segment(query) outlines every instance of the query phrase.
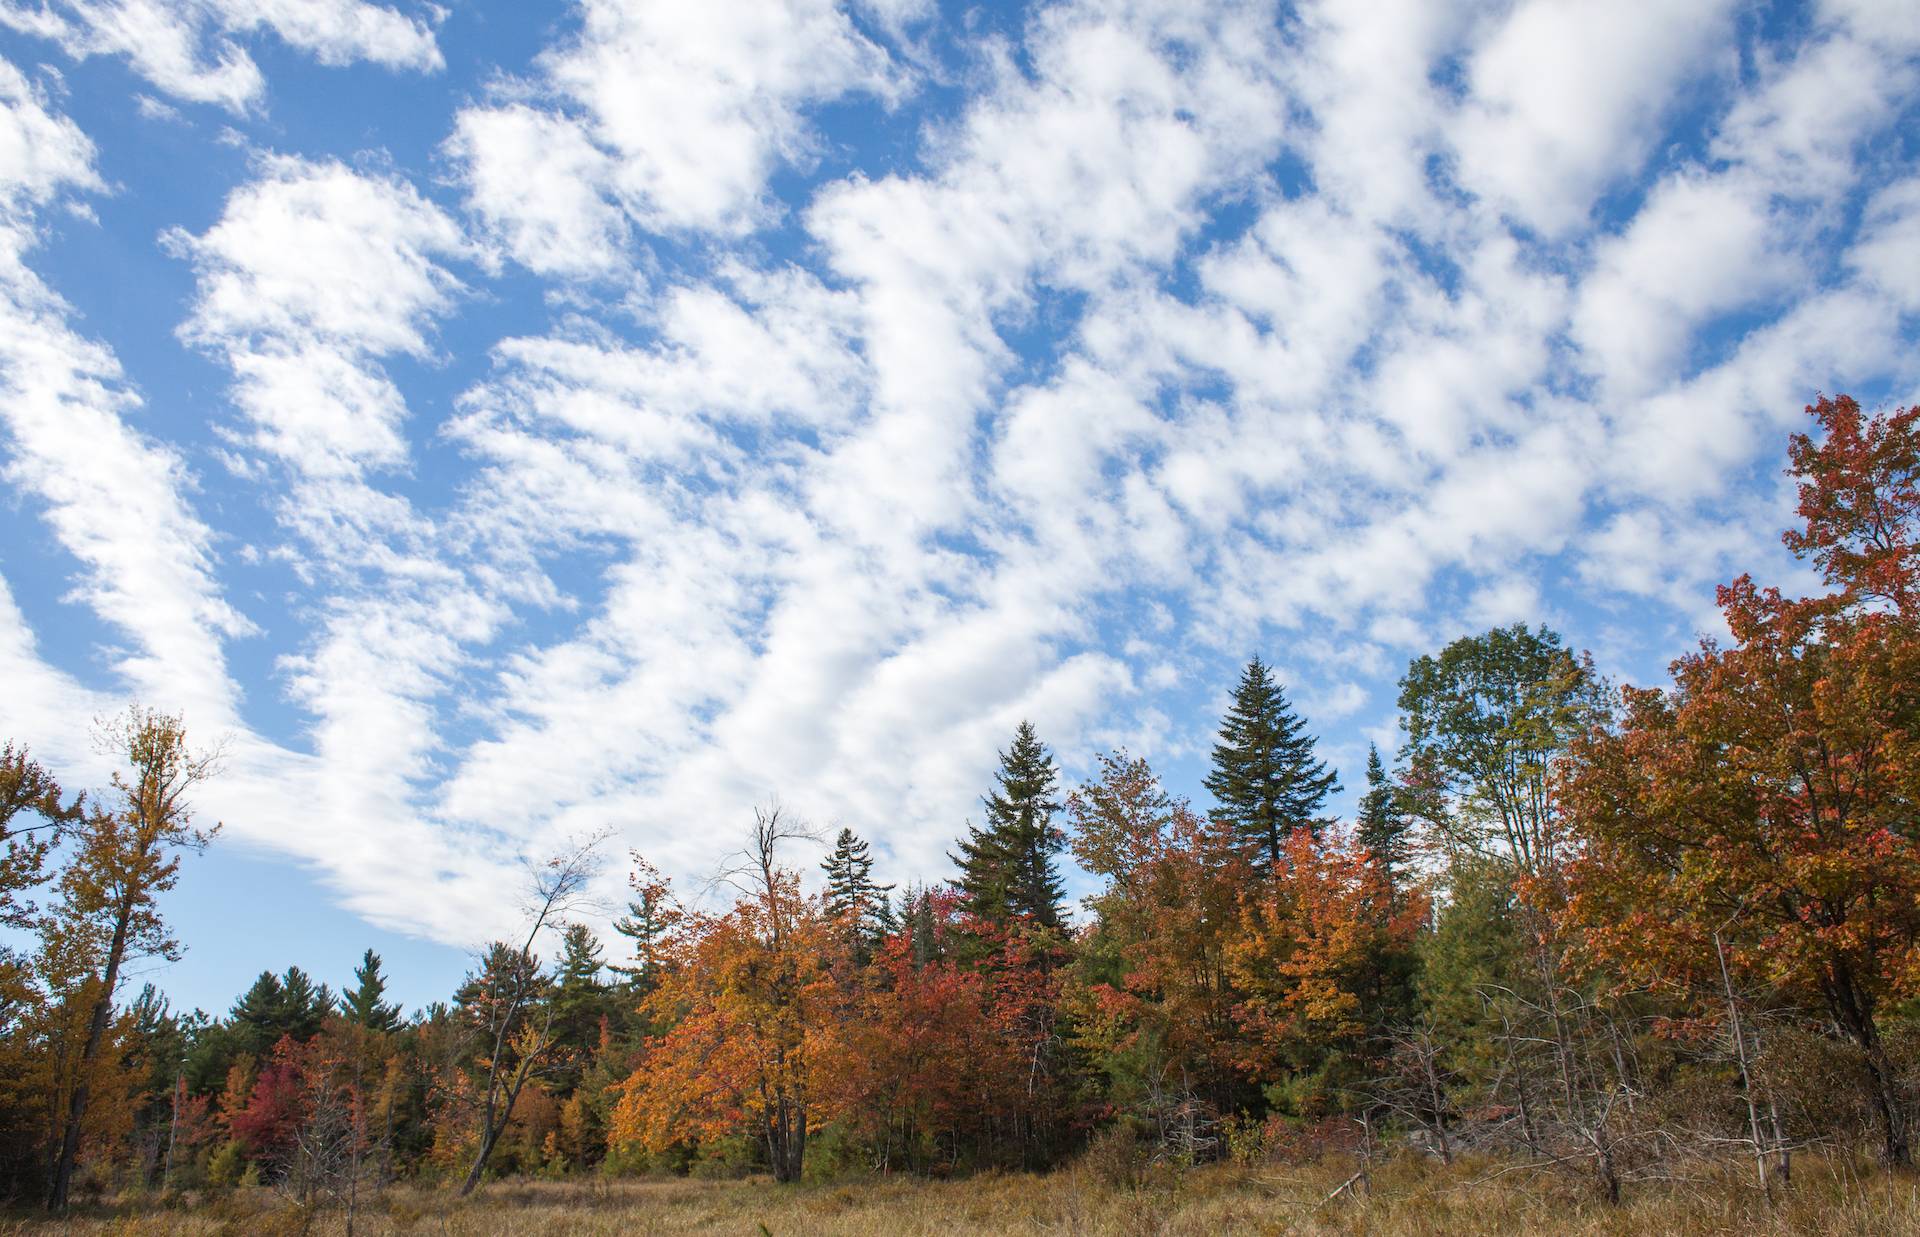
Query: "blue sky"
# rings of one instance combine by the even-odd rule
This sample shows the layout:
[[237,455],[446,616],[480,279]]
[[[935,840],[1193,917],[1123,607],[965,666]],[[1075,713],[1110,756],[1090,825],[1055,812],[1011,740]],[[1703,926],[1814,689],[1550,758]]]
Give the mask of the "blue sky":
[[767,800],[871,837],[886,880],[936,880],[1015,723],[1031,717],[1073,778],[1122,744],[1195,796],[1223,696],[1251,652],[1273,663],[1351,789],[1370,741],[1395,748],[1394,683],[1409,658],[1497,622],[1547,621],[1619,679],[1644,682],[1716,623],[1711,586],[1744,569],[1788,582],[1783,443],[1818,390],[1904,405],[1920,380],[1920,23],[1902,0],[1273,4],[1129,0],[940,7],[929,0],[379,4],[356,0],[0,0],[0,728],[80,786],[105,780],[88,722],[134,698],[177,711],[229,756],[199,807],[225,829],[167,902],[190,953],[152,977],[184,1004],[223,1008],[258,970],[296,963],[337,984],[372,944],[410,1005],[446,994],[474,944],[513,925],[520,864],[606,827],[612,901],[630,848],[696,886]]

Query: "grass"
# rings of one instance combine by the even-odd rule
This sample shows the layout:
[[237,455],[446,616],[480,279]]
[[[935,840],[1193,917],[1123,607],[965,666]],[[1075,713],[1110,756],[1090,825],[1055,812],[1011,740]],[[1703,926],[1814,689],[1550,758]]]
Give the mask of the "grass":
[[[499,1182],[463,1202],[449,1192],[402,1186],[362,1204],[354,1233],[447,1235],[630,1234],[842,1235],[864,1237],[924,1234],[1365,1234],[1376,1237],[1422,1234],[1920,1234],[1920,1177],[1867,1171],[1848,1157],[1805,1158],[1796,1167],[1796,1183],[1771,1204],[1729,1166],[1706,1166],[1691,1178],[1635,1184],[1620,1207],[1605,1206],[1586,1181],[1573,1176],[1513,1171],[1514,1165],[1467,1161],[1449,1168],[1408,1157],[1375,1168],[1364,1192],[1358,1183],[1329,1198],[1356,1166],[1331,1161],[1309,1167],[1239,1169],[1222,1166],[1155,1175],[1136,1187],[1110,1186],[1078,1168],[1047,1176],[987,1176],[951,1181],[894,1179],[785,1187],[762,1181]],[[269,1190],[253,1190],[211,1199],[141,1197],[82,1209],[61,1223],[18,1212],[0,1219],[0,1234],[344,1234],[346,1217],[337,1210],[303,1213]]]

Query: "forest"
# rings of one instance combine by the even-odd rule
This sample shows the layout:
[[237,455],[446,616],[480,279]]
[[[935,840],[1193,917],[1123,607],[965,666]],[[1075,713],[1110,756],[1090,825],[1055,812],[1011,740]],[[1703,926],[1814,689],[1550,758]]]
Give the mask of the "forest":
[[[221,762],[175,715],[138,705],[102,726],[121,768],[108,786],[79,793],[15,734],[0,755],[0,1114],[0,1196],[15,1214],[106,1214],[129,1201],[263,1199],[301,1221],[395,1215],[396,1201],[613,1182],[758,1182],[769,1200],[821,1188],[1022,1190],[1038,1174],[1139,1193],[1181,1181],[1312,1179],[1313,1207],[1358,1207],[1422,1172],[1456,1183],[1531,1182],[1598,1215],[1710,1178],[1764,1213],[1843,1173],[1901,1188],[1909,1221],[1920,1052],[1920,407],[1870,412],[1843,396],[1820,399],[1786,449],[1798,513],[1783,541],[1817,583],[1808,596],[1742,575],[1717,590],[1726,632],[1682,654],[1657,686],[1610,684],[1580,648],[1543,625],[1498,626],[1411,660],[1399,682],[1399,750],[1369,754],[1351,821],[1326,814],[1342,783],[1268,664],[1249,660],[1218,725],[1204,805],[1183,801],[1135,754],[1098,754],[1089,781],[1066,785],[1043,735],[1019,725],[943,880],[883,884],[861,836],[817,833],[786,808],[743,809],[737,856],[696,893],[632,854],[626,906],[601,938],[587,899],[611,857],[591,838],[528,868],[529,915],[513,938],[492,942],[448,999],[403,1017],[373,951],[339,988],[294,966],[261,976],[222,1014],[183,1011],[127,976],[182,952],[161,911],[182,865],[219,838],[195,821],[193,797]],[[1095,890],[1070,908],[1061,871],[1070,860]]]

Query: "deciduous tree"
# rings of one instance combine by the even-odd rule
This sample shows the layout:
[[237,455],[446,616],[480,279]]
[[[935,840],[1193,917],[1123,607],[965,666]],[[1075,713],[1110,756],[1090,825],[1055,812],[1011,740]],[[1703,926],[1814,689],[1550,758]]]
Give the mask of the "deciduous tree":
[[1605,966],[1695,997],[1710,1010],[1732,986],[1758,983],[1823,1015],[1833,1032],[1856,1048],[1866,1088],[1878,1113],[1885,1159],[1903,1163],[1911,1158],[1910,1114],[1884,1040],[1880,1019],[1889,1003],[1914,993],[1920,978],[1920,855],[1915,846],[1914,804],[1920,801],[1920,638],[1910,618],[1916,582],[1916,414],[1912,408],[1864,421],[1844,398],[1809,409],[1828,432],[1824,443],[1797,437],[1792,456],[1805,523],[1786,542],[1821,565],[1833,593],[1796,601],[1743,576],[1718,593],[1733,643],[1709,643],[1673,664],[1670,688],[1626,691],[1621,724],[1596,731],[1575,748],[1565,787],[1568,815],[1585,851],[1572,876],[1569,915]]
[[519,945],[495,941],[486,954],[479,974],[469,983],[462,1005],[471,1034],[479,1047],[480,1090],[476,1147],[460,1192],[463,1198],[478,1187],[494,1150],[528,1084],[552,1067],[562,1046],[555,1032],[552,1006],[542,1001],[548,986],[532,948],[543,930],[567,916],[588,894],[590,883],[600,866],[596,851],[605,834],[600,834],[528,869],[527,933]]
[[832,1091],[819,1085],[820,1050],[830,1039],[838,995],[831,964],[837,935],[818,898],[803,893],[796,873],[781,866],[778,853],[783,842],[812,835],[780,809],[756,810],[750,845],[722,875],[739,896],[732,909],[718,916],[684,913],[667,942],[668,961],[645,1008],[670,1029],[650,1044],[614,1112],[613,1138],[661,1151],[687,1136],[718,1138],[743,1130],[761,1144],[776,1181],[799,1180],[810,1134],[826,1117],[819,1102]]
[[1455,640],[1437,655],[1416,658],[1401,681],[1399,703],[1407,736],[1403,757],[1410,767],[1408,802],[1454,851],[1494,851],[1522,875],[1539,875],[1555,869],[1559,831],[1551,785],[1553,765],[1571,741],[1606,714],[1606,688],[1587,658],[1566,650],[1557,632],[1518,624]]
[[1180,1141],[1192,1152],[1214,1118],[1241,1106],[1243,1046],[1234,1013],[1239,997],[1229,979],[1228,956],[1232,937],[1239,928],[1241,892],[1252,884],[1252,865],[1227,823],[1201,817],[1167,793],[1145,762],[1116,752],[1101,758],[1101,778],[1074,791],[1067,808],[1072,849],[1081,866],[1106,883],[1087,903],[1095,919],[1082,944],[1073,997],[1080,1042],[1108,1077],[1112,1099],[1151,1121],[1163,1139]]
[[156,897],[174,886],[182,853],[204,849],[213,831],[194,828],[188,792],[217,772],[220,752],[189,749],[182,719],[138,706],[99,727],[102,744],[127,763],[112,775],[112,794],[75,827],[75,847],[57,882],[61,902],[55,913],[63,925],[65,946],[88,958],[87,1004],[91,1009],[65,1112],[48,1197],[49,1209],[66,1208],[90,1096],[92,1071],[106,1040],[113,1000],[127,960],[140,957],[179,958],[181,949],[159,914]]

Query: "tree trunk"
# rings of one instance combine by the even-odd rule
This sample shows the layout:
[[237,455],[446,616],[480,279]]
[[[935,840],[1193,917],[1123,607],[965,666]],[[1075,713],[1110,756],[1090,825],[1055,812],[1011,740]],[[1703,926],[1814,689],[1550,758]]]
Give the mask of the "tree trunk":
[[500,1132],[489,1118],[483,1130],[482,1144],[459,1192],[459,1197],[467,1197],[477,1188],[485,1167],[489,1160]]
[[1743,1094],[1745,1098],[1760,1190],[1771,1199],[1772,1195],[1768,1174],[1767,1155],[1768,1149],[1763,1138],[1754,1081],[1751,1075],[1743,1025],[1720,934],[1716,931],[1714,938],[1719,967],[1725,993]]
[[89,1022],[88,1033],[77,1068],[59,1153],[56,1161],[47,1206],[50,1211],[64,1211],[68,1205],[72,1178],[77,1158],[82,1123],[89,1098],[88,1078],[106,1031],[133,908],[133,896],[123,896],[116,918],[100,992],[96,999]]
[[1838,1028],[1862,1050],[1869,1096],[1876,1110],[1883,1137],[1881,1159],[1886,1166],[1911,1166],[1912,1159],[1906,1107],[1899,1092],[1894,1068],[1879,1038],[1872,1003],[1862,998],[1847,969],[1837,967],[1824,984],[1830,1011]]
[[1866,1048],[1866,1064],[1872,1096],[1881,1122],[1883,1136],[1882,1161],[1888,1166],[1908,1167],[1912,1160],[1907,1114],[1895,1080],[1892,1065],[1877,1038]]

